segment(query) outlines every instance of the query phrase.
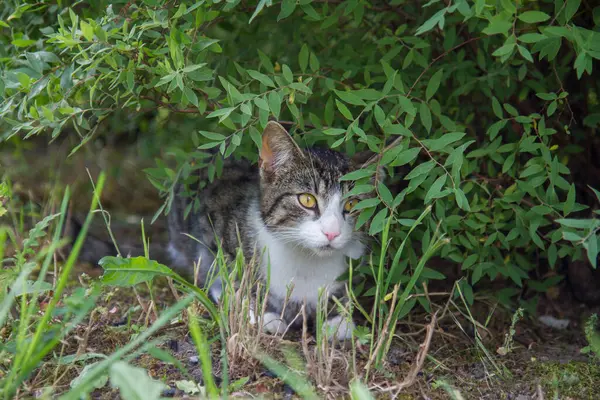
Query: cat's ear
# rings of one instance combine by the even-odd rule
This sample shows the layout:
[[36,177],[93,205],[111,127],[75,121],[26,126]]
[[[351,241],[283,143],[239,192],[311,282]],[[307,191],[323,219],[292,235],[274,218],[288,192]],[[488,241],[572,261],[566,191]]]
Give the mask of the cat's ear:
[[262,136],[262,147],[260,151],[260,168],[265,171],[270,172],[274,171],[280,166],[285,164],[302,155],[302,151],[297,145],[285,129],[278,123],[274,121],[269,121],[266,126]]

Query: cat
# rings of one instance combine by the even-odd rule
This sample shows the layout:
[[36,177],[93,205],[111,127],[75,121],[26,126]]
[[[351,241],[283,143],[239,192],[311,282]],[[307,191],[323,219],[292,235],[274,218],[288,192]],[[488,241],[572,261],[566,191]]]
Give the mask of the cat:
[[[222,284],[219,279],[213,280],[215,254],[219,243],[226,257],[232,260],[240,246],[247,258],[258,255],[259,279],[269,283],[266,310],[261,320],[265,331],[275,334],[302,327],[303,317],[300,313],[304,304],[309,324],[314,321],[320,288],[325,289],[329,297],[333,296],[345,302],[345,282],[337,280],[348,270],[348,258],[359,259],[365,252],[365,234],[355,230],[356,216],[353,207],[360,201],[369,197],[368,193],[349,198],[343,197],[353,187],[353,183],[339,181],[342,176],[361,167],[368,153],[360,153],[351,159],[337,151],[320,148],[301,149],[285,129],[277,122],[269,121],[264,129],[258,166],[244,161],[226,160],[220,177],[194,193],[178,188],[167,217],[169,240],[168,246],[152,247],[152,258],[170,267],[202,287],[209,286],[209,296],[217,302],[221,296]],[[79,257],[80,261],[96,264],[102,256],[114,254],[112,243],[88,234]],[[330,311],[325,330],[340,341],[352,336],[354,322],[338,313],[336,307],[327,307]],[[120,244],[122,255],[135,256],[145,254],[140,246]],[[76,238],[81,228],[76,219],[71,218],[71,225],[64,235]],[[194,197],[199,200],[199,206],[184,217],[185,211]],[[200,180],[206,180],[206,170],[200,170]],[[258,323],[256,316],[250,314],[250,323]],[[385,173],[381,169],[376,176],[382,180]]]
[[[330,149],[313,148],[301,149],[279,123],[270,120],[264,129],[258,167],[239,161],[226,162],[222,176],[196,193],[200,201],[200,207],[185,218],[183,214],[192,198],[181,191],[174,201],[168,215],[169,241],[168,249],[174,268],[188,270],[198,261],[196,280],[201,285],[206,284],[213,264],[218,239],[225,254],[233,258],[240,245],[239,238],[245,255],[260,254],[259,275],[264,282],[269,282],[266,312],[261,321],[266,332],[275,333],[302,326],[303,318],[298,316],[304,303],[308,318],[314,318],[319,296],[319,288],[326,289],[328,295],[343,299],[345,294],[345,283],[337,279],[348,270],[348,258],[359,259],[365,251],[364,234],[355,230],[356,218],[352,208],[368,194],[344,199],[344,194],[352,188],[352,183],[340,181],[340,177],[361,166],[341,153]],[[326,328],[339,340],[349,339],[355,326],[354,322],[338,314],[334,307],[326,322]],[[222,284],[217,279],[208,290],[212,297],[219,299]],[[251,322],[255,324],[256,318],[251,314]]]

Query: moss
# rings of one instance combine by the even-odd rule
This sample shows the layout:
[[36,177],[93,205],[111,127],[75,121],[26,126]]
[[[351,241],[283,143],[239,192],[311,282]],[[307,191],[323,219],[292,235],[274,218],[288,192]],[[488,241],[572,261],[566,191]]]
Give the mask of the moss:
[[589,362],[572,361],[568,363],[552,362],[539,363],[535,367],[533,373],[543,388],[545,393],[554,397],[562,398],[571,397],[579,399],[595,399],[600,391],[600,364]]

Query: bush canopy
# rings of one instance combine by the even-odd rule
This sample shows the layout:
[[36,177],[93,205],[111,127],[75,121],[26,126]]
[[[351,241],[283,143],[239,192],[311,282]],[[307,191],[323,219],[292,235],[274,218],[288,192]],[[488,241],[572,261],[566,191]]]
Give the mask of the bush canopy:
[[[279,119],[303,146],[326,145],[351,155],[367,149],[374,154],[361,169],[345,177],[357,181],[353,194],[376,191],[377,197],[358,203],[358,226],[367,224],[369,233],[383,239],[373,248],[372,263],[386,268],[359,267],[359,274],[382,284],[365,294],[386,296],[396,283],[413,285],[413,292],[423,293],[423,282],[446,278],[442,272],[418,261],[438,242],[440,257],[458,265],[464,277],[458,285],[467,302],[473,302],[473,286],[500,279],[506,282],[496,295],[506,305],[519,299],[525,285],[530,293],[541,292],[561,281],[561,274],[544,274],[565,258],[587,258],[596,267],[599,223],[589,213],[595,202],[593,176],[600,162],[593,158],[600,118],[599,85],[596,60],[600,59],[600,6],[585,0],[514,1],[510,0],[403,0],[381,1],[349,0],[172,1],[168,0],[26,2],[5,0],[0,8],[0,141],[21,140],[37,135],[78,135],[81,145],[98,135],[115,135],[124,130],[139,130],[144,138],[166,145],[155,167],[147,170],[149,180],[166,196],[159,213],[169,212],[175,181],[194,182],[196,169],[208,168],[210,180],[217,178],[227,157],[257,158],[261,131],[269,119]],[[399,318],[418,305],[429,309],[427,296],[416,296],[404,303]],[[371,180],[380,167],[386,169],[386,179]],[[581,179],[574,183],[575,166]]]

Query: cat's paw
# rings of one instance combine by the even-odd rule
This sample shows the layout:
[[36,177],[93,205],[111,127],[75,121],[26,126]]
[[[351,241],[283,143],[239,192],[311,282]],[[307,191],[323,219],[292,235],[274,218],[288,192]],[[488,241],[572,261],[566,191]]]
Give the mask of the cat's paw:
[[[267,312],[262,316],[262,322],[263,330],[271,334],[282,334],[287,330],[287,326],[284,320],[278,314]],[[249,321],[251,325],[255,325],[257,323],[257,319],[253,311],[254,310],[250,310]]]
[[262,324],[265,331],[272,334],[282,334],[287,330],[287,325],[284,321],[279,314],[272,313],[267,311],[263,316]]
[[335,338],[339,341],[342,342],[348,339],[351,339],[353,330],[355,329],[355,325],[353,321],[340,315],[337,315],[327,320],[325,326],[326,330],[326,334],[329,340]]

